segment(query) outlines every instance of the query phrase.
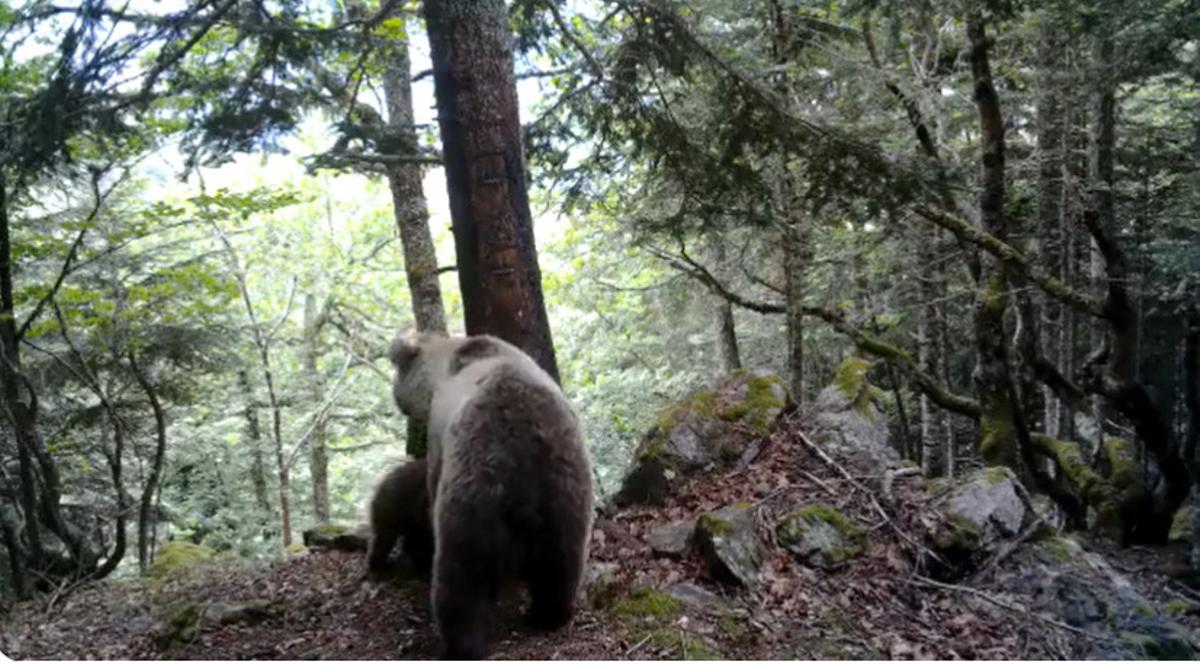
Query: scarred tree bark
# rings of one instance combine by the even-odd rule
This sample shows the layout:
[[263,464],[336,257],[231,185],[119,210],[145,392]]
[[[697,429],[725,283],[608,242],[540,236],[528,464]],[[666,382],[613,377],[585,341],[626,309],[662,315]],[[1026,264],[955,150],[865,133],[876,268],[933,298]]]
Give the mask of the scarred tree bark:
[[457,264],[467,334],[490,333],[511,342],[526,352],[557,380],[558,372],[543,296],[526,185],[526,165],[522,148],[508,14],[503,0],[429,0],[424,6],[430,44],[448,190],[456,247]]

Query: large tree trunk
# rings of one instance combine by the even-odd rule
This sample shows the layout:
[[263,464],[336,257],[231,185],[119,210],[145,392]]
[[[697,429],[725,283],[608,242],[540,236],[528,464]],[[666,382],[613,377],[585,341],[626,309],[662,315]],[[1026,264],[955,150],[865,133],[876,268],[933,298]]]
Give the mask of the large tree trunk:
[[[992,255],[980,252],[980,277],[974,315],[974,328],[977,356],[974,380],[981,411],[980,453],[986,464],[1020,468],[1020,452],[1015,407],[1019,404],[1012,400],[1004,322],[1004,318],[1008,305],[1008,282],[1005,265]],[[1007,241],[1008,234],[1005,210],[1005,131],[997,93],[993,84],[988,51],[990,45],[981,15],[973,11],[967,19],[967,31],[970,42],[974,95],[981,128],[981,154],[979,210],[984,230],[1002,241]]]
[[[324,412],[316,411],[308,443],[314,518],[318,524],[328,523],[330,515],[326,418]],[[310,406],[319,407],[324,398],[323,381],[317,365],[319,354],[319,336],[326,317],[324,310],[319,310],[314,294],[306,293],[304,302],[303,365],[309,392]]]
[[522,148],[508,14],[503,0],[428,0],[423,7],[428,29],[450,206],[456,243],[457,267],[463,300],[466,330],[470,334],[491,333],[520,347],[557,380],[558,373],[542,289],[526,185],[526,166]]
[[140,571],[144,574],[148,571],[150,562],[151,539],[150,535],[154,524],[154,501],[165,461],[166,445],[166,425],[165,412],[156,390],[150,379],[139,366],[135,356],[131,351],[128,358],[132,371],[139,385],[148,398],[152,408],[155,424],[156,444],[148,475],[141,497],[138,527],[138,558]]

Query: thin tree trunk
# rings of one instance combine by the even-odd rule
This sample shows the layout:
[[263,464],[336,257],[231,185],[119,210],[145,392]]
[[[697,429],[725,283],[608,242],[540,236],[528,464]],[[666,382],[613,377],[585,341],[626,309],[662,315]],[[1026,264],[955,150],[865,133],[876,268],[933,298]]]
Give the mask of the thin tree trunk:
[[732,304],[725,300],[717,302],[716,323],[718,353],[720,358],[721,368],[724,373],[731,373],[742,368]]
[[[408,284],[417,332],[446,333],[447,323],[440,288],[436,251],[429,226],[429,218],[422,183],[422,168],[416,164],[392,164],[386,169],[395,218],[401,238]],[[415,150],[417,143],[412,102],[409,43],[392,45],[392,56],[384,75],[383,84],[388,116],[388,127],[395,134],[398,144],[406,144]],[[425,457],[427,450],[427,432],[423,423],[415,418],[407,417],[406,453],[413,458]]]
[[276,392],[271,361],[271,341],[260,326],[246,280],[246,275],[235,247],[215,220],[209,220],[224,248],[238,287],[250,326],[253,343],[258,353],[272,416],[271,432],[276,465],[280,507],[280,519],[282,534],[282,544],[285,549],[291,545],[292,539],[290,492],[290,470],[284,451],[282,432],[282,408]]
[[[989,253],[980,253],[980,280],[974,316],[977,362],[974,377],[981,413],[980,453],[986,464],[1020,468],[1020,449],[1017,434],[1015,403],[1012,398],[1003,318],[1008,306],[1008,283],[1005,265]],[[998,97],[993,82],[988,52],[990,44],[981,15],[973,10],[967,19],[967,32],[970,43],[974,94],[982,134],[979,209],[984,230],[1002,241],[1007,241],[1008,231],[1005,210],[1005,131]]]
[[[715,306],[714,321],[717,354],[720,362],[720,368],[725,375],[742,368],[732,304],[727,298],[713,294],[713,305]],[[724,237],[714,232],[709,236],[709,246],[714,270],[723,269],[726,259]]]
[[[16,525],[7,517],[4,511],[0,511],[0,534],[3,534],[3,541],[8,554],[10,572],[15,596],[19,601],[29,598],[28,573],[26,565],[26,552],[22,545]],[[21,516],[15,501],[19,494],[18,488],[13,484],[4,468],[3,463],[0,463],[0,476],[3,480],[4,486],[14,498],[14,514],[19,520]]]
[[[330,514],[328,475],[328,456],[326,444],[326,422],[324,413],[317,410],[308,441],[314,517],[318,524],[328,523]],[[321,375],[318,369],[317,363],[319,352],[319,337],[326,318],[324,310],[319,311],[316,298],[312,293],[306,293],[304,305],[303,366],[309,390],[311,404],[316,407],[323,401],[324,395]]]
[[543,295],[526,185],[527,172],[522,147],[508,13],[503,0],[429,0],[423,4],[430,45],[448,191],[456,244],[457,268],[463,300],[466,329],[469,334],[491,333],[520,347],[557,380],[558,373]]
[[144,574],[148,571],[150,562],[150,533],[153,526],[152,520],[155,516],[153,505],[165,461],[166,447],[166,422],[165,413],[155,387],[139,366],[135,356],[132,352],[127,355],[134,376],[151,404],[155,423],[156,443],[149,473],[141,497],[138,527],[138,558],[140,571]]
[[29,566],[39,570],[43,564],[43,548],[38,517],[39,508],[35,470],[31,449],[36,430],[36,412],[20,396],[20,372],[21,368],[14,301],[12,249],[7,204],[7,180],[0,172],[0,386],[8,419],[11,424],[18,458],[20,493],[24,522],[24,531],[28,540]]
[[[1036,117],[1038,167],[1038,222],[1041,238],[1041,251],[1047,272],[1057,275],[1062,269],[1064,240],[1061,222],[1061,205],[1063,193],[1063,119],[1059,101],[1059,82],[1057,78],[1063,66],[1059,33],[1047,9],[1039,30]],[[1041,307],[1042,320],[1039,344],[1043,347],[1054,347],[1063,318],[1063,304],[1044,296]],[[1043,432],[1052,437],[1058,437],[1062,404],[1049,386],[1043,386]]]
[[[405,266],[417,330],[424,332],[445,332],[447,328],[443,302],[440,290],[436,253],[430,229],[427,205],[422,186],[422,168],[416,164],[392,164],[387,167],[387,177],[392,199],[394,214],[403,247]],[[397,144],[408,146],[415,152],[417,145],[411,89],[411,64],[409,54],[409,46],[407,42],[392,44],[390,58],[383,79],[388,128]]]
[[104,404],[113,433],[113,452],[106,453],[116,496],[115,536],[114,547],[105,560],[93,574],[92,579],[101,579],[109,575],[117,568],[124,557],[127,547],[128,506],[123,480],[123,464],[125,431],[122,423],[105,397]]
[[[921,441],[921,468],[926,477],[935,477],[940,471],[943,439],[939,434],[939,429],[935,418],[938,414],[928,395],[922,392],[919,397]],[[931,375],[937,375],[935,338],[932,319],[936,316],[936,311],[932,310],[933,305],[932,299],[925,296],[930,288],[924,282],[928,277],[917,276],[922,280],[920,289],[922,294],[919,304],[918,325],[918,364],[921,370]]]
[[[1091,112],[1088,137],[1088,168],[1089,192],[1101,226],[1108,237],[1115,238],[1115,210],[1113,194],[1115,131],[1115,84],[1113,80],[1113,41],[1106,33],[1096,39],[1093,55],[1093,67],[1089,97]],[[1106,411],[1103,395],[1092,396],[1091,410],[1095,425],[1095,437],[1089,441],[1094,454],[1098,454],[1103,445]],[[1090,274],[1096,290],[1102,291],[1106,289],[1108,266],[1094,238],[1091,245]],[[1111,369],[1120,374],[1128,374],[1131,380],[1136,369],[1126,370],[1114,363]],[[1092,346],[1098,346],[1103,342],[1101,329],[1095,328]],[[1114,347],[1114,361],[1118,349]]]
[[783,254],[786,308],[788,382],[795,401],[802,404],[805,400],[804,339],[804,298],[806,286],[805,269],[807,263],[806,242],[796,211],[787,207],[798,203],[791,194],[791,186],[785,186],[784,190],[788,193],[782,202],[785,207],[781,212],[785,215],[784,226],[780,229]]
[[242,414],[246,421],[246,435],[251,451],[251,463],[250,476],[259,509],[265,514],[273,515],[273,508],[269,498],[262,444],[261,426],[253,390],[251,385],[248,371],[243,369],[238,372],[238,382],[246,403]]

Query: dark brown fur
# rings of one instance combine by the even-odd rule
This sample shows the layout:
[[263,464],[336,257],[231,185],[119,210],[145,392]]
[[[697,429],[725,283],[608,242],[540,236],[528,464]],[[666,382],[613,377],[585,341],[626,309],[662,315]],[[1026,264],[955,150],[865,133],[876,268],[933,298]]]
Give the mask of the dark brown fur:
[[[490,337],[442,340],[459,344],[447,366],[449,374],[432,378],[435,391],[440,380],[456,379],[452,386],[473,389],[438,440],[431,439],[428,480],[434,503],[433,515],[436,544],[432,585],[433,609],[448,658],[481,658],[485,651],[486,618],[490,605],[509,584],[523,583],[530,593],[529,624],[544,630],[559,628],[571,620],[583,571],[592,517],[591,470],[575,415],[558,387],[525,356],[511,362],[507,353],[520,351]],[[440,403],[435,396],[431,406],[436,415]],[[422,369],[422,361],[415,360],[411,369]]]
[[372,534],[368,555],[368,569],[377,575],[388,570],[390,554],[398,539],[402,539],[402,550],[419,574],[428,575],[432,566],[434,548],[429,506],[429,493],[426,482],[427,464],[424,459],[410,461],[391,470],[380,483],[371,502],[370,515]]

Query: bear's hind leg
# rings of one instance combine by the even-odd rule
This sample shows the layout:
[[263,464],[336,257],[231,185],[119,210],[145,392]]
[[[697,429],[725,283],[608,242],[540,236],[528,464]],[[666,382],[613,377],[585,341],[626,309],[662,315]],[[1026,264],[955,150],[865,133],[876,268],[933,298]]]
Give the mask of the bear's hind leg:
[[435,618],[442,641],[442,652],[445,659],[483,659],[485,650],[485,634],[484,609],[487,598],[487,591],[456,563],[438,563],[435,569],[435,576],[432,586],[432,599]]
[[546,553],[532,553],[525,574],[531,601],[526,617],[528,624],[535,628],[548,631],[561,628],[573,618],[578,587],[582,576],[582,554],[557,546],[550,546]]
[[488,608],[496,589],[499,557],[508,547],[504,533],[487,501],[462,495],[456,498],[443,495],[444,502],[440,510],[433,565],[432,604],[437,625],[444,646],[443,651],[448,659],[481,659],[485,653]]
[[400,536],[395,528],[376,526],[369,543],[368,560],[368,571],[373,574],[382,574],[388,570],[390,554]]

